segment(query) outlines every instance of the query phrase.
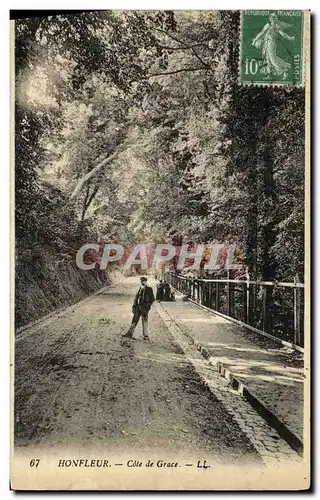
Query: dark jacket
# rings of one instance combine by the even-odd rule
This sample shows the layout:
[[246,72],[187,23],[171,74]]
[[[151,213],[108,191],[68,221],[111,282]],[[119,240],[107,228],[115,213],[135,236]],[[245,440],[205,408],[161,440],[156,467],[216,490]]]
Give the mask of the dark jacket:
[[164,284],[161,283],[157,284],[156,299],[156,300],[161,301],[163,300],[163,285]]
[[145,311],[149,311],[150,308],[155,299],[153,291],[151,287],[147,286],[142,290],[142,293],[140,297],[140,288],[138,291],[135,297],[133,305],[133,312],[138,307]]

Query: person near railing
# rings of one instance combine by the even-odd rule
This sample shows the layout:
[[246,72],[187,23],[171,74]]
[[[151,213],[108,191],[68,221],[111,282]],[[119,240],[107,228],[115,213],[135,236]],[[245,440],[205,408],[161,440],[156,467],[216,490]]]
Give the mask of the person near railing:
[[158,283],[156,285],[157,290],[156,293],[156,300],[160,302],[161,301],[163,300],[163,295],[164,291],[163,286],[163,281],[160,279]]

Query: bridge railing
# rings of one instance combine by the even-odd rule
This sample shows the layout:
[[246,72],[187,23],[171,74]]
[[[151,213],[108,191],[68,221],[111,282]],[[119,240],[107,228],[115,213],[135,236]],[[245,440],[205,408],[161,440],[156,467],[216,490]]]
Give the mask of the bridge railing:
[[185,277],[173,272],[165,272],[165,280],[174,288],[196,302],[223,315],[237,320],[253,329],[267,333],[280,339],[302,347],[304,346],[304,284],[300,283],[296,279],[294,283],[282,282],[274,282],[228,279],[201,279]]

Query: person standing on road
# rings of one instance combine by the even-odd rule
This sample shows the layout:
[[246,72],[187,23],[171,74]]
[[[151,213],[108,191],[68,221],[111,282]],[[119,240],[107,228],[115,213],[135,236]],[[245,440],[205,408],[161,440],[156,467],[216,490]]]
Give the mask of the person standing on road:
[[140,278],[141,285],[135,297],[134,302],[132,308],[133,317],[131,326],[127,332],[123,337],[133,338],[133,334],[134,330],[138,323],[141,316],[142,321],[143,339],[148,341],[148,314],[150,310],[151,306],[155,299],[153,291],[151,287],[147,286],[147,279],[145,276]]
[[160,279],[158,284],[156,285],[157,289],[156,296],[156,300],[160,302],[161,301],[163,300],[163,284],[161,279]]

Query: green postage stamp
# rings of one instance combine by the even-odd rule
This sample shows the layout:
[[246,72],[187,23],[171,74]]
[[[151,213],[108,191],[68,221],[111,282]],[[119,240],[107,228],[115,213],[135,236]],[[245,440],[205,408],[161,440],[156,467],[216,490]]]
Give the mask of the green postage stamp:
[[279,85],[296,85],[300,86],[304,84],[303,57],[303,33],[304,11],[296,10],[242,10],[240,65],[240,83],[258,85],[274,84]]

